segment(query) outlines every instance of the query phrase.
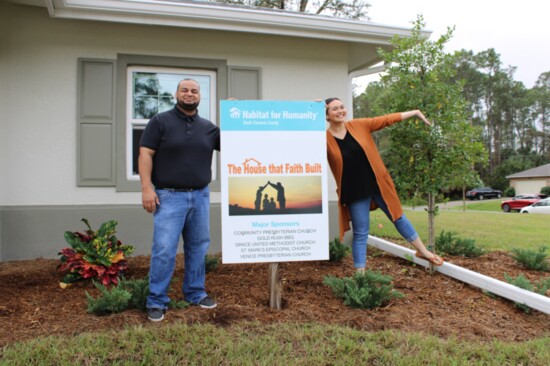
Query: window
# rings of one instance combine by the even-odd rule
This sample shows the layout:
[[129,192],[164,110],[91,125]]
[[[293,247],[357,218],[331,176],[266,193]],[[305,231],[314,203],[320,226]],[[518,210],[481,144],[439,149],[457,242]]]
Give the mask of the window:
[[[178,82],[185,78],[192,78],[199,83],[201,91],[201,101],[199,107],[199,115],[211,121],[216,121],[216,72],[208,70],[150,67],[140,66],[129,66],[127,70],[127,79],[126,144],[126,179],[135,181],[139,180],[138,169],[139,142],[144,129],[150,118],[160,112],[170,110],[176,102],[175,97]],[[213,179],[216,179],[216,157],[212,164]]]
[[[217,124],[217,101],[227,99],[229,89],[232,97],[243,100],[248,99],[261,99],[261,71],[258,67],[240,66],[228,66],[226,60],[217,59],[155,56],[150,55],[118,54],[116,59],[96,59],[78,58],[78,69],[77,121],[78,129],[78,167],[77,176],[78,186],[87,187],[116,187],[116,192],[137,192],[141,190],[138,173],[137,161],[139,150],[139,142],[144,129],[149,120],[154,114],[172,108],[177,84],[181,79],[189,77],[198,81],[201,86],[201,103],[198,110],[201,116]],[[213,180],[210,186],[214,192],[221,190],[217,172],[219,155],[214,153],[212,169]]]
[[[208,119],[214,123],[218,123],[217,100],[227,99],[228,85],[228,68],[226,60],[216,59],[176,57],[171,57],[148,55],[118,54],[116,61],[116,124],[113,136],[115,143],[114,167],[115,175],[114,185],[117,192],[139,192],[141,188],[137,168],[137,160],[140,137],[149,119],[147,115],[163,109],[170,98],[164,92],[171,95],[175,94],[178,80],[188,77],[195,79],[200,83],[202,100],[198,110],[201,116]],[[141,74],[153,74],[152,88],[145,88],[149,76],[144,75],[141,79],[136,75],[139,81],[146,84],[138,89],[138,103],[135,102],[134,73]],[[219,154],[215,153],[212,166],[213,180],[210,186],[214,192],[220,189],[217,170],[219,166]],[[168,81],[164,79],[177,74],[171,85],[165,86]],[[239,79],[238,85],[247,83]],[[133,110],[136,105],[137,111]]]

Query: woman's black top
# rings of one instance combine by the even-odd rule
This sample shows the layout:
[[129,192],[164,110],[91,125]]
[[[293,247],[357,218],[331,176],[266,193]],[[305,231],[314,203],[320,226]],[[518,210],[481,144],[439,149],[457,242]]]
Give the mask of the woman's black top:
[[366,155],[360,144],[359,144],[348,131],[343,139],[335,138],[341,151],[343,162],[343,168],[340,199],[342,204],[350,204],[354,202],[380,193],[374,172]]

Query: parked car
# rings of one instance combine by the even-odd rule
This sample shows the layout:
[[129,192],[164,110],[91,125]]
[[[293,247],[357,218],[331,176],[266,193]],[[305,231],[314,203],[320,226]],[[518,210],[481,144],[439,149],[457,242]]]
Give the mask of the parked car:
[[502,196],[502,191],[493,189],[489,187],[481,187],[479,188],[475,188],[466,192],[466,197],[471,200],[477,199],[482,200],[486,198],[501,198]]
[[506,200],[501,202],[501,209],[505,212],[516,211],[520,211],[524,207],[528,206],[548,196],[541,194],[520,194],[511,199]]
[[519,211],[522,213],[535,213],[546,214],[550,214],[550,198],[546,198],[538,201],[529,206],[524,207]]

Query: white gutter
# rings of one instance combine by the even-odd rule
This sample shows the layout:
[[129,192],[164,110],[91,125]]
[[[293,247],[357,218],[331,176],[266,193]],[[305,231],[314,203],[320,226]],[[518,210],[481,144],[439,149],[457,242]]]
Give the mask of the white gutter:
[[368,44],[388,45],[393,35],[410,36],[410,29],[367,22],[349,20],[332,17],[285,11],[268,11],[255,8],[224,6],[209,3],[145,0],[10,0],[16,3],[45,2],[51,17],[59,18],[108,21],[115,22],[185,27],[281,35],[304,37]]
[[[550,314],[550,298],[538,294],[475,272],[447,262],[440,266],[435,268],[436,271],[456,279],[487,291],[515,302],[523,304],[547,314]],[[425,267],[429,266],[428,261],[415,257],[415,251],[369,235],[368,244],[382,250],[408,260]]]

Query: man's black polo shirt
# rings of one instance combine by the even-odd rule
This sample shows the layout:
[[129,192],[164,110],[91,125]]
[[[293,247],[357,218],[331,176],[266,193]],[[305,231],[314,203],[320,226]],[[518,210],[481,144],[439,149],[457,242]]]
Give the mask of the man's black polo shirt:
[[156,151],[153,158],[152,182],[156,188],[203,188],[211,182],[211,169],[213,150],[220,150],[220,132],[218,127],[209,121],[200,117],[198,113],[192,116],[188,116],[175,107],[173,109],[156,115],[148,123],[141,138],[140,145]]

